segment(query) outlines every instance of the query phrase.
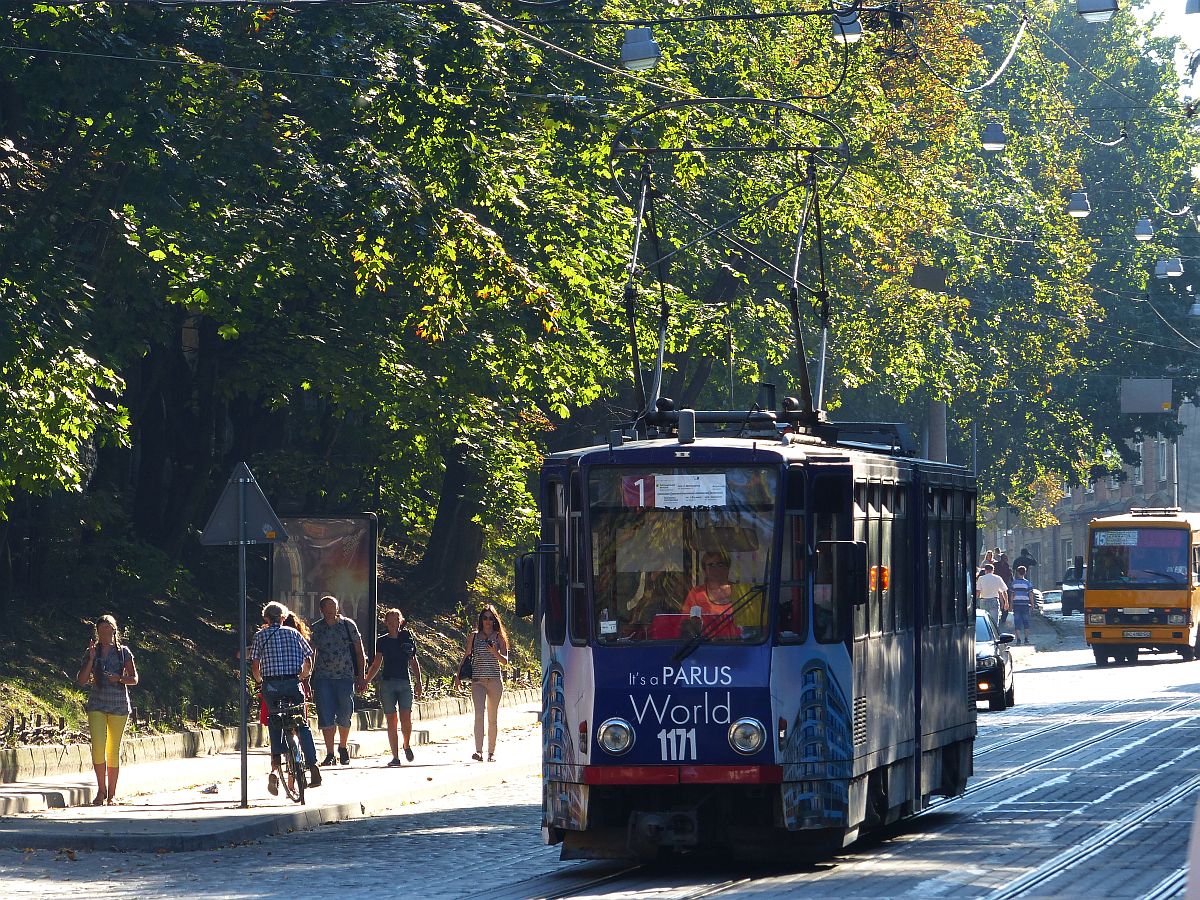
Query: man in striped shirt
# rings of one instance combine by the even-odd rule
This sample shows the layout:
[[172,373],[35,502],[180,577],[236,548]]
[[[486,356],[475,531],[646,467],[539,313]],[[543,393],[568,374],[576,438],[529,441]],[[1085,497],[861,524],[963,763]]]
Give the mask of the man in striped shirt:
[[[300,683],[307,680],[313,660],[313,649],[299,632],[281,624],[288,611],[279,602],[270,602],[263,609],[263,619],[267,626],[256,633],[250,652],[253,678],[261,685],[268,710],[273,710],[279,702],[299,703],[305,698]],[[318,787],[323,779],[316,763],[316,750],[308,720],[301,719],[296,729],[309,773],[309,787]],[[272,756],[272,770],[268,782],[268,790],[273,795],[278,794],[278,777],[275,770],[281,767],[283,750],[282,731],[271,716],[268,724]]]

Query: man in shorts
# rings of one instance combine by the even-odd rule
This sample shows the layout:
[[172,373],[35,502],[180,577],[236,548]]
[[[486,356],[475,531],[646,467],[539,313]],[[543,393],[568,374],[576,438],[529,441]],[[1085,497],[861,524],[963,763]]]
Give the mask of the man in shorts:
[[388,737],[393,757],[387,766],[396,768],[402,764],[399,755],[401,749],[397,727],[398,722],[403,738],[403,751],[407,760],[413,761],[414,755],[410,745],[413,703],[422,697],[422,682],[415,644],[409,632],[404,628],[405,620],[400,610],[394,608],[386,611],[384,618],[386,633],[377,639],[375,653],[366,677],[369,683],[382,669],[382,676],[376,691],[386,718]]
[[1018,643],[1029,644],[1030,616],[1030,611],[1032,599],[1032,583],[1026,578],[1027,570],[1025,566],[1017,566],[1012,584],[1011,604],[1014,618],[1014,626],[1017,633]]

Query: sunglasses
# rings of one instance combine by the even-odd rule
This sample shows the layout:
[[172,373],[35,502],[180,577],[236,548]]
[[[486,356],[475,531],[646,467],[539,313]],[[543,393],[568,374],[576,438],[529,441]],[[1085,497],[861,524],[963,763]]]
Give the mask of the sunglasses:
[[484,614],[481,618],[485,621],[496,621],[496,618],[490,614]]
[[730,563],[719,561],[715,562],[711,562],[703,564],[705,568],[728,568]]

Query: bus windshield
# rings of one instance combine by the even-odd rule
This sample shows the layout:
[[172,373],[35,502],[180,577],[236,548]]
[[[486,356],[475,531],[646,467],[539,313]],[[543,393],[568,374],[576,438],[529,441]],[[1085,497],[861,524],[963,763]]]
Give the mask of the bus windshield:
[[699,635],[716,642],[753,642],[765,638],[766,592],[775,517],[778,470],[750,466],[713,468],[693,467],[599,468],[591,470],[589,488],[595,633],[602,644],[685,640]]
[[1189,583],[1188,567],[1189,531],[1180,529],[1124,527],[1093,530],[1091,536],[1090,559],[1087,569],[1087,588],[1117,588],[1144,587],[1176,588]]

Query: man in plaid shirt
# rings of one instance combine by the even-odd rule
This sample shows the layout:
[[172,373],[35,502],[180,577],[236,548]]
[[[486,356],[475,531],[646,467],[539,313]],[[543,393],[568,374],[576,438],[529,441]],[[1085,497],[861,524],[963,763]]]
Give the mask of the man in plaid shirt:
[[[267,626],[256,634],[249,654],[254,680],[262,685],[263,696],[270,711],[281,701],[296,703],[304,699],[301,683],[307,680],[312,665],[313,649],[297,630],[280,624],[288,612],[279,602],[270,602],[263,609],[263,619]],[[302,719],[296,727],[309,774],[309,787],[318,787],[323,779],[316,763],[315,743],[308,722]],[[282,731],[271,716],[268,724],[272,756],[272,770],[268,782],[268,790],[273,796],[278,794],[278,778],[275,769],[281,767],[283,750]]]

